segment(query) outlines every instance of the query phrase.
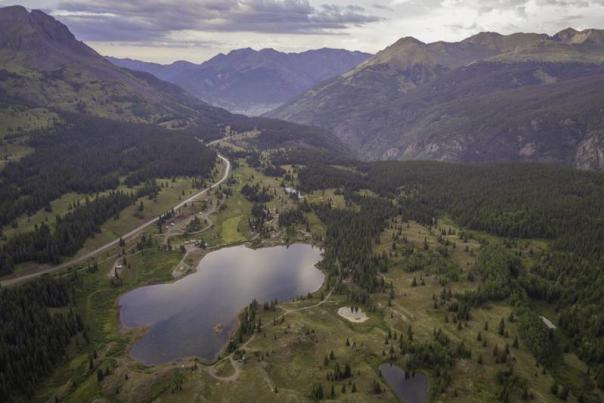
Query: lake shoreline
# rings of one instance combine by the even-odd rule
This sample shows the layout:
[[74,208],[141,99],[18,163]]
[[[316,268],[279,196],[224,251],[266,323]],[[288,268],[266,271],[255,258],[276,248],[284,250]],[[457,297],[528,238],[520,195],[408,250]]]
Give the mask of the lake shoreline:
[[[311,267],[319,274],[311,275],[315,278],[320,274],[320,282],[309,289],[308,293],[315,293],[321,290],[324,286],[326,277],[322,270],[317,267],[322,258],[322,249],[314,245],[301,242],[296,242],[288,244],[281,242],[266,242],[251,245],[248,241],[234,245],[228,245],[217,248],[208,248],[198,255],[191,266],[194,267],[184,275],[171,281],[161,281],[141,286],[127,292],[121,295],[116,302],[117,307],[118,321],[123,332],[134,334],[134,338],[129,344],[127,348],[128,356],[138,363],[150,367],[155,367],[178,362],[184,362],[192,360],[199,361],[205,366],[212,366],[220,362],[230,355],[225,355],[225,351],[228,346],[229,342],[240,327],[240,323],[239,316],[242,310],[239,310],[235,317],[226,321],[207,322],[203,325],[196,324],[191,326],[211,326],[213,333],[220,336],[211,337],[212,343],[204,347],[206,350],[216,343],[220,343],[220,348],[211,359],[202,355],[205,353],[185,355],[176,359],[169,359],[165,362],[161,362],[162,358],[157,358],[160,353],[156,352],[152,353],[156,358],[142,359],[139,352],[139,357],[135,351],[137,347],[148,351],[150,340],[144,342],[145,338],[151,337],[150,332],[154,331],[153,337],[170,338],[163,333],[158,336],[159,327],[157,328],[159,322],[155,321],[147,325],[139,326],[132,326],[132,317],[127,320],[124,316],[124,310],[129,303],[124,298],[129,298],[136,293],[143,295],[146,294],[152,294],[156,291],[151,287],[166,286],[175,286],[187,288],[191,287],[190,285],[182,286],[190,282],[182,283],[185,278],[190,279],[194,274],[200,275],[200,268],[203,260],[212,253],[217,253],[223,250],[223,254],[232,254],[232,251],[227,253],[225,249],[241,247],[240,251],[248,251],[242,253],[249,253],[249,251],[258,251],[265,249],[269,250],[273,248],[283,247],[280,253],[285,253],[293,247],[292,251],[297,254],[301,253],[302,247],[308,247],[313,251],[316,260]],[[285,297],[279,296],[266,298],[261,294],[251,298],[261,302],[276,299],[282,302],[286,302],[296,297],[307,294],[306,290],[303,292]],[[291,264],[284,260],[281,267],[271,269],[280,276],[286,275],[289,269],[283,269]],[[174,343],[171,347],[165,347],[164,343],[161,348],[168,348],[163,351],[173,351],[169,354],[177,354],[174,349],[178,350],[178,343]],[[221,324],[224,330],[220,333],[213,332],[217,322]],[[175,298],[176,306],[185,302],[180,301],[181,295]],[[153,317],[148,308],[145,308],[147,317]],[[166,319],[173,320],[174,316],[169,313]],[[303,266],[295,270],[308,270]],[[273,277],[275,275],[264,273],[265,276]],[[240,270],[254,270],[253,268],[237,269]],[[217,342],[217,337],[225,342]],[[125,315],[137,315],[131,312]],[[212,274],[206,273],[201,273],[206,276]],[[308,261],[302,264],[308,266]],[[187,332],[176,327],[181,332]],[[165,292],[172,292],[168,288]],[[275,253],[266,251],[263,253]],[[212,271],[211,267],[208,267],[209,271]],[[152,362],[156,360],[160,360],[160,362]],[[197,278],[195,282],[200,281]],[[236,303],[235,300],[230,303]],[[229,332],[223,335],[223,332]],[[133,309],[131,305],[129,309]],[[178,337],[182,337],[181,333]]]

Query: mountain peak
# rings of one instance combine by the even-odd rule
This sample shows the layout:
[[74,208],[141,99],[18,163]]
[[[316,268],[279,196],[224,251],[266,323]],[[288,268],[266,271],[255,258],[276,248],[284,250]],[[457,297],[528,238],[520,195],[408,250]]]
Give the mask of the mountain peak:
[[573,38],[580,32],[570,27],[569,27],[555,34],[552,38],[557,41],[559,42],[566,43],[571,43],[573,42]]
[[20,5],[12,5],[14,6],[9,6],[1,8],[0,9],[0,16],[12,16],[14,17],[25,16],[29,14],[28,10],[24,7]]
[[581,44],[596,44],[600,45],[604,44],[604,30],[590,29],[579,31],[572,28],[568,28],[561,31],[554,35],[553,38],[555,40],[562,43],[574,45]]
[[398,40],[392,45],[390,46],[395,47],[402,47],[417,46],[421,46],[425,45],[425,43],[413,37],[409,36],[405,37],[403,37]]
[[462,43],[467,43],[481,45],[493,48],[499,47],[504,37],[503,35],[495,32],[481,32],[468,38],[462,41]]
[[21,6],[9,6],[11,7],[0,8],[0,30],[3,43],[10,40],[14,41],[21,35],[45,37],[47,39],[57,41],[75,41],[75,37],[71,33],[66,26],[56,20],[51,16],[39,10],[35,10],[29,11],[25,8]]
[[407,67],[413,65],[433,65],[437,63],[437,52],[432,44],[427,44],[413,37],[402,37],[394,43],[378,53],[372,58],[365,63],[357,67],[357,69],[363,69],[366,67],[374,65],[389,65],[396,68],[403,67]]
[[51,16],[39,10],[29,11],[21,6],[0,7],[0,49],[16,52],[23,52],[29,54],[31,64],[41,68],[52,67],[57,63],[64,64],[66,56],[77,57],[98,56],[92,49],[76,39],[66,26]]
[[272,48],[264,48],[259,51],[261,53],[282,53]]
[[245,47],[247,48],[242,48],[231,50],[228,54],[229,56],[236,55],[246,55],[251,54],[256,52],[255,50],[250,47]]

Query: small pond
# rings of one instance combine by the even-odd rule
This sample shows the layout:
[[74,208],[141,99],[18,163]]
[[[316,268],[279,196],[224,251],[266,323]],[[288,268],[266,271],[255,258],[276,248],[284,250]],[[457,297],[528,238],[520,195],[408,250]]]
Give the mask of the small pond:
[[395,364],[385,363],[380,365],[379,369],[385,381],[397,397],[404,403],[424,403],[428,402],[428,391],[429,385],[427,376],[421,372],[417,372],[412,376],[405,378],[405,372]]
[[196,356],[205,361],[212,361],[226,344],[231,333],[236,329],[238,313],[255,298],[260,302],[274,300],[287,300],[318,290],[324,281],[324,274],[314,266],[321,260],[321,250],[307,244],[295,244],[288,246],[277,246],[253,250],[244,246],[227,247],[207,254],[200,262],[197,271],[173,283],[141,287],[127,293],[119,299],[121,325],[127,328],[148,327],[149,332],[132,347],[131,355],[142,363],[150,365],[170,362],[186,357]]

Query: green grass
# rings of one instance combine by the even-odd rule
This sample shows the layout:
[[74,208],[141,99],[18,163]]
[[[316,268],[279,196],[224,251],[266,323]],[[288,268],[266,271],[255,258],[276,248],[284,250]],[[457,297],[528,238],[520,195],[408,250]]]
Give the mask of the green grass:
[[200,237],[211,246],[225,245],[243,242],[251,237],[247,223],[251,213],[251,205],[240,193],[236,192],[224,202],[223,206],[213,218],[215,225]]
[[33,152],[32,148],[24,145],[12,143],[6,143],[0,146],[0,171],[4,169],[4,168],[8,163],[13,161],[17,161]]
[[221,240],[226,244],[230,244],[240,242],[246,239],[243,234],[239,230],[240,224],[242,220],[243,216],[242,215],[238,215],[233,217],[228,218],[222,223]]
[[336,194],[336,189],[326,189],[322,191],[315,191],[305,195],[306,200],[310,203],[325,203],[330,202],[333,207],[340,208],[345,208],[345,203],[344,196]]
[[17,133],[28,132],[33,130],[44,129],[52,126],[60,120],[57,114],[44,108],[27,108],[13,105],[1,110],[0,111],[0,140],[4,135],[15,132]]
[[68,213],[70,205],[74,202],[84,200],[86,196],[81,194],[72,193],[68,193],[55,200],[50,203],[51,207],[50,211],[42,209],[30,216],[21,216],[16,221],[17,225],[15,229],[11,226],[6,226],[2,231],[8,236],[10,236],[17,232],[25,232],[33,230],[34,226],[41,224],[45,222],[50,224],[53,223],[56,215],[63,215]]
[[305,216],[309,224],[311,232],[315,238],[321,238],[325,236],[326,230],[325,226],[314,212],[305,214]]
[[[101,226],[101,232],[86,242],[83,247],[77,254],[82,255],[101,246],[105,243],[116,239],[145,222],[167,211],[175,205],[198,191],[192,188],[192,183],[191,178],[178,178],[173,182],[169,180],[163,180],[163,182],[168,184],[168,188],[163,188],[155,200],[150,200],[146,197],[141,198],[121,212],[117,220],[112,219]],[[142,212],[138,212],[138,205],[142,200],[144,207]]]
[[[397,295],[391,309],[394,314],[385,316],[389,326],[401,330],[411,324],[415,332],[422,338],[428,339],[434,329],[442,329],[453,341],[463,341],[473,352],[473,360],[462,360],[453,368],[451,385],[441,400],[449,402],[482,402],[495,400],[495,386],[494,381],[496,372],[505,368],[504,364],[495,364],[492,354],[493,345],[503,348],[506,343],[511,346],[514,338],[518,333],[516,322],[510,323],[508,318],[512,308],[509,304],[501,303],[496,304],[492,303],[472,310],[472,319],[459,331],[456,323],[445,321],[445,315],[452,316],[442,309],[433,309],[433,295],[439,295],[442,289],[437,277],[424,270],[412,273],[407,272],[397,263],[398,259],[394,257],[394,266],[386,276],[387,280],[393,282]],[[548,391],[555,378],[548,372],[543,374],[537,364],[535,359],[521,342],[519,350],[512,348],[512,355],[515,359],[514,372],[527,380],[531,391],[536,395],[536,401],[550,402],[555,400]],[[480,246],[477,241],[470,239],[466,245],[455,235],[449,235],[448,239],[458,247],[450,250],[449,259],[455,263],[462,271],[466,271],[473,266]],[[403,231],[407,238],[417,246],[423,245],[423,239],[427,238],[430,249],[437,247],[438,230],[431,233],[428,229],[415,223],[411,223]],[[572,378],[569,383],[585,382],[581,374],[585,375],[583,365],[574,355],[562,371],[565,375]],[[463,280],[447,284],[454,293],[477,287],[477,283],[471,283]],[[519,243],[518,249],[525,251],[529,248],[543,247],[543,241],[527,240]],[[382,238],[380,249],[386,252],[392,245],[392,231],[386,231]],[[510,337],[500,336],[497,332],[497,325],[503,317]],[[425,279],[426,286],[411,287],[412,280],[421,276]],[[477,338],[479,332],[488,339],[488,346],[484,348]],[[445,227],[452,227],[458,235],[459,231],[449,220],[440,222]],[[383,306],[387,306],[387,296],[383,295],[376,298]],[[477,364],[478,355],[482,356],[484,365]],[[489,331],[484,330],[484,322],[489,322]],[[554,372],[558,380],[565,378]],[[469,253],[464,250],[465,245],[469,246]],[[490,241],[501,241],[491,237]]]
[[271,201],[267,203],[268,208],[274,211],[292,208],[296,205],[287,195],[281,187],[278,179],[268,177],[250,167],[242,161],[239,161],[240,167],[232,174],[235,182],[230,188],[233,194],[225,200],[224,205],[219,211],[215,218],[215,227],[202,237],[210,246],[225,245],[242,242],[251,239],[252,235],[248,224],[248,220],[251,216],[252,203],[247,200],[240,192],[241,188],[246,184],[259,184],[262,186],[267,186],[276,193],[276,197]]
[[[183,177],[173,180],[159,180],[168,186],[162,189],[155,200],[150,200],[146,197],[140,198],[130,206],[121,211],[118,219],[110,219],[102,225],[99,233],[86,241],[75,256],[81,256],[103,245],[120,237],[145,222],[167,211],[179,202],[198,191],[192,187],[192,179]],[[53,223],[56,215],[67,214],[70,203],[77,200],[85,200],[85,195],[69,193],[51,202],[52,211],[48,212],[42,209],[30,217],[22,216],[17,221],[18,225],[16,229],[8,225],[2,230],[9,236],[18,231],[27,231],[33,229],[34,225],[44,222]],[[15,274],[25,274],[34,272],[45,266],[30,262],[17,265]],[[138,212],[138,205],[142,200],[144,208],[142,212]],[[123,185],[117,190],[128,190]]]

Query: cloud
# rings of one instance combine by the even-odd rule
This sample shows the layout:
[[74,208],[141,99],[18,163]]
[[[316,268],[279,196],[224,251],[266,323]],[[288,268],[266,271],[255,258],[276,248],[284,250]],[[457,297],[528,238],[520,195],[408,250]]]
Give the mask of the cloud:
[[282,33],[293,34],[328,34],[343,30],[352,26],[360,26],[380,20],[378,17],[368,14],[363,7],[352,5],[336,5],[328,4],[313,6],[306,0],[190,0],[179,1],[159,0],[93,0],[87,1],[69,0],[60,2],[52,14],[66,23],[83,39],[92,41],[157,42],[169,42],[172,33],[180,31]]
[[601,28],[604,11],[604,0],[391,0],[386,4],[395,10],[389,14],[394,21],[389,27],[401,27],[403,31],[399,36],[409,35],[416,36],[425,41],[447,40],[451,41],[460,40],[481,31],[495,31],[505,34],[521,31],[553,33],[570,25],[580,28],[592,27]]
[[[592,28],[604,28],[604,0],[19,0],[18,2],[30,8],[40,8],[52,14],[67,25],[76,36],[103,53],[152,59],[156,61],[168,62],[181,58],[201,61],[217,53],[243,47],[270,47],[291,52],[324,46],[376,52],[405,36],[413,36],[425,42],[442,41],[458,41],[482,31],[495,31],[505,34],[522,31],[553,34],[569,26],[579,29]],[[0,0],[0,4],[13,4],[16,0]]]

